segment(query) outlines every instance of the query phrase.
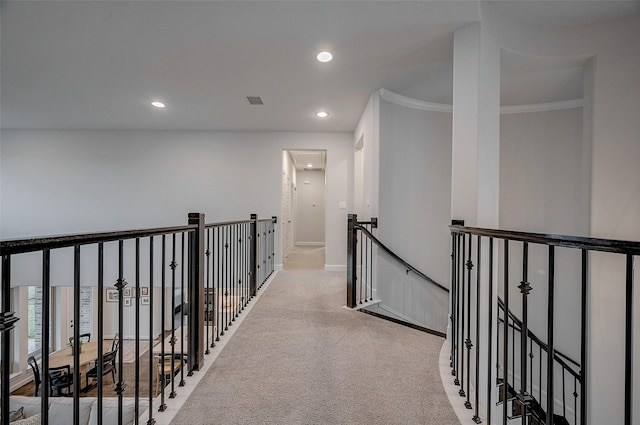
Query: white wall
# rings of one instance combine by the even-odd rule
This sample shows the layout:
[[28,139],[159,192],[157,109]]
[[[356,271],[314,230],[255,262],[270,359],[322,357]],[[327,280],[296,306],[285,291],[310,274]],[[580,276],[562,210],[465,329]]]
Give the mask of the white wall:
[[[583,167],[584,162],[590,163],[591,146],[583,142],[582,125],[583,108],[566,109],[501,115],[500,175],[500,218],[501,228],[533,232],[572,235],[588,235],[590,227],[589,199],[590,187],[589,170]],[[557,320],[555,332],[556,349],[575,359],[580,359],[580,296],[580,256],[566,249],[557,249],[556,256],[555,278],[558,283],[554,294],[561,320]],[[534,288],[529,297],[529,326],[538,337],[547,340],[547,250],[531,244],[529,254],[529,281]],[[522,318],[519,294],[516,287],[521,279],[521,267],[522,261],[520,244],[514,242],[512,249],[511,271],[513,278],[511,282],[512,305],[510,309]]]
[[589,203],[590,182],[588,170],[582,169],[585,158],[590,162],[591,154],[589,145],[584,146],[582,136],[582,108],[511,114],[501,115],[500,178],[500,193],[503,200],[500,206],[500,223],[503,228],[523,231],[578,235],[589,235],[590,222]]
[[281,207],[280,224],[278,227],[280,230],[282,243],[281,246],[282,251],[281,256],[286,259],[290,254],[294,246],[295,236],[295,222],[296,224],[295,209],[296,188],[297,172],[290,151],[283,150],[282,154],[283,158],[281,201]]
[[[593,24],[560,29],[536,27],[510,21],[487,5],[481,5],[483,27],[501,49],[535,57],[565,57],[583,58],[587,65],[585,69],[585,108],[582,125],[585,142],[592,143],[590,172],[589,234],[595,237],[640,240],[640,146],[637,136],[640,132],[640,64],[640,50],[637,42],[640,38],[640,15]],[[624,356],[623,350],[624,332],[620,325],[624,320],[624,266],[619,258],[604,255],[592,255],[590,266],[591,272],[589,302],[590,319],[588,344],[589,416],[591,423],[602,423],[620,420],[623,408]],[[636,328],[634,337],[636,348],[640,346],[640,331]],[[633,405],[640,406],[640,391],[635,391]],[[635,363],[640,364],[640,351],[635,350]],[[563,320],[563,309],[559,309],[557,323]],[[636,371],[634,379],[640,386],[640,375]],[[637,411],[635,423],[640,423]],[[501,202],[509,202],[501,195]],[[579,222],[585,217],[580,215]]]
[[357,155],[362,157],[357,160],[361,161],[361,166],[358,166],[359,175],[357,180],[358,186],[355,190],[360,192],[357,197],[358,205],[355,205],[353,211],[357,213],[359,220],[365,221],[371,218],[378,216],[379,198],[379,193],[377,189],[379,184],[379,133],[380,129],[379,116],[379,112],[380,92],[374,92],[370,97],[354,132],[354,139],[353,143],[354,149],[361,151]]
[[[350,202],[352,194],[352,133],[264,133],[104,131],[2,131],[0,149],[2,217],[0,223],[1,239],[61,234],[169,226],[186,224],[188,212],[205,212],[207,223],[246,218],[253,212],[264,218],[280,214],[282,159],[282,149],[327,149],[327,216],[326,259],[336,269],[346,269],[346,210],[338,208],[341,201]],[[41,280],[38,255],[13,263],[14,283],[20,285],[39,285]],[[67,286],[73,283],[71,263],[61,263],[71,259],[71,251],[51,253],[59,261],[52,271],[52,285]],[[96,285],[96,257],[94,248],[83,248],[82,285]],[[107,263],[105,285],[112,285],[117,277],[117,266]],[[133,263],[127,262],[124,275],[131,286],[135,283]],[[276,264],[281,264],[279,228],[276,234]],[[146,270],[142,270],[141,285],[146,286]],[[142,321],[142,329],[148,329],[148,321]],[[112,329],[105,329],[107,335],[116,332]],[[105,317],[107,325],[115,322]]]
[[[378,234],[383,243],[411,264],[444,286],[448,286],[450,266],[450,235],[447,227],[451,214],[451,113],[417,109],[388,101],[383,98],[380,102],[379,225]],[[398,312],[424,326],[444,332],[446,328],[448,294],[420,279],[408,278],[405,270],[383,260],[378,264],[378,296],[390,310]]]
[[[1,188],[2,214],[0,225],[2,239],[44,235],[151,227],[186,224],[188,212],[204,212],[208,223],[248,217],[252,211],[265,218],[280,214],[282,149],[327,149],[327,263],[345,265],[346,210],[339,210],[339,201],[351,202],[352,135],[348,133],[307,133],[145,132],[75,131],[71,132],[3,131],[0,149],[2,170]],[[278,235],[276,262],[281,263]]]
[[301,170],[297,172],[297,178],[296,220],[295,243],[298,245],[324,245],[324,238],[325,229],[324,222],[325,204],[324,200],[325,192],[325,173],[321,170]]

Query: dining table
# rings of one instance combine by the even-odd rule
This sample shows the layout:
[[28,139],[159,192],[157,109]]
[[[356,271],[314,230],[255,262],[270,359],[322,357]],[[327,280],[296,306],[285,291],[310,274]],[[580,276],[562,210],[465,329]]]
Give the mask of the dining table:
[[[87,371],[90,364],[98,359],[98,341],[89,341],[81,345],[79,360],[80,362],[80,383],[82,383],[82,377]],[[51,353],[49,356],[49,368],[69,365],[73,371],[74,365],[74,357],[71,346]],[[102,347],[102,352],[104,353],[109,351],[111,347],[111,341],[104,341]],[[85,390],[87,388],[81,388],[81,390]]]
[[[189,345],[188,328],[184,325],[173,330],[173,334],[175,335],[175,345],[174,351],[177,355],[181,353],[186,357],[188,354]],[[171,354],[171,341],[173,336],[171,330],[168,330],[164,340],[164,354]],[[161,354],[162,350],[161,342],[157,342],[153,347],[153,354]],[[215,336],[215,326],[209,326],[209,342],[211,342]],[[206,339],[206,327],[203,333]]]

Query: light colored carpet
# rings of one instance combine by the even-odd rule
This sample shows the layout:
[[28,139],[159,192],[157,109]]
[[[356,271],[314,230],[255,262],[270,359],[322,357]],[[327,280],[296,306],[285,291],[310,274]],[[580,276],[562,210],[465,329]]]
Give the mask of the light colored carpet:
[[322,246],[296,246],[291,253],[285,260],[283,269],[287,271],[292,270],[324,270],[325,262],[325,248]]
[[215,424],[426,424],[442,425],[459,424],[443,389],[438,368],[438,355],[444,339],[367,315],[341,308],[345,301],[345,273],[308,270],[292,270],[279,273],[208,371],[171,423],[176,425]]

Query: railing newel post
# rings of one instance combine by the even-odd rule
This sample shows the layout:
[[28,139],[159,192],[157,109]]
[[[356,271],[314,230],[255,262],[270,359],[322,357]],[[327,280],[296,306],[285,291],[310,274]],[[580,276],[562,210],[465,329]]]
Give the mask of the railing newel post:
[[194,370],[199,370],[203,364],[204,358],[204,346],[202,343],[204,339],[203,314],[204,316],[204,294],[205,256],[205,214],[201,213],[188,213],[188,224],[198,226],[194,230],[188,233],[188,243],[189,251],[188,256],[189,266],[187,290],[189,294],[189,299],[188,306],[189,310],[188,331],[188,372],[190,376]]
[[355,227],[357,223],[357,214],[349,214],[348,217],[347,240],[347,306],[350,308],[355,308],[357,304],[357,228]]
[[259,267],[257,258],[258,252],[258,235],[257,222],[258,218],[257,214],[251,214],[250,217],[251,221],[250,230],[250,241],[251,239],[250,248],[250,296],[253,297],[257,294],[257,281],[258,267]]

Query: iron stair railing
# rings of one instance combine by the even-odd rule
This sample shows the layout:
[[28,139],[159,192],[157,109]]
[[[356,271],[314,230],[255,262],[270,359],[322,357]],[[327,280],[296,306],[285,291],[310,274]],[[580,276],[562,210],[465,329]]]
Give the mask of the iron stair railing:
[[[450,227],[452,237],[451,334],[451,366],[455,384],[460,386],[459,396],[466,397],[465,406],[473,411],[473,421],[492,423],[494,412],[492,397],[495,383],[500,386],[498,401],[502,408],[501,422],[506,425],[511,417],[520,417],[522,424],[557,424],[566,422],[566,401],[565,374],[574,378],[574,403],[573,424],[588,424],[587,408],[588,377],[587,373],[588,301],[590,272],[589,259],[592,252],[614,253],[625,257],[625,298],[624,347],[624,399],[623,424],[632,425],[633,353],[633,261],[640,253],[640,242],[625,241],[465,227],[463,221],[454,221]],[[580,264],[574,271],[580,283],[580,330],[579,328],[581,360],[576,361],[558,352],[554,340],[555,322],[556,247],[580,252]],[[529,274],[529,245],[546,246],[547,305],[542,317],[546,319],[547,337],[546,343],[531,332],[529,321],[531,317],[529,295],[533,288]],[[513,278],[510,255],[513,246],[522,246],[522,254],[520,267],[522,274],[518,285],[522,317],[518,318],[511,312],[509,304],[513,296],[509,294]],[[547,364],[538,368],[539,400],[534,396],[533,359],[535,343],[539,348],[539,358],[546,351]],[[563,416],[554,412],[556,402],[555,383],[558,377],[554,365],[560,365],[561,376]],[[479,389],[482,382],[486,386],[485,397],[486,417],[481,418],[479,412]],[[498,257],[502,263],[502,294],[493,294],[498,276],[497,269]],[[494,326],[498,326],[496,353],[492,340]],[[475,399],[470,401],[470,382],[474,379]],[[488,361],[484,367],[480,366],[480,353]],[[493,305],[496,298],[499,311],[494,313]],[[481,304],[480,299],[484,294],[489,301]],[[480,327],[481,316],[486,324],[485,330]],[[475,356],[475,367],[471,368],[471,356]],[[492,367],[494,358],[498,359],[498,368]],[[516,373],[520,373],[519,384],[516,389]],[[488,265],[488,272],[481,270],[483,264]],[[501,367],[502,377],[496,376]],[[470,327],[473,319],[475,330]],[[510,413],[507,405],[513,406]]]

